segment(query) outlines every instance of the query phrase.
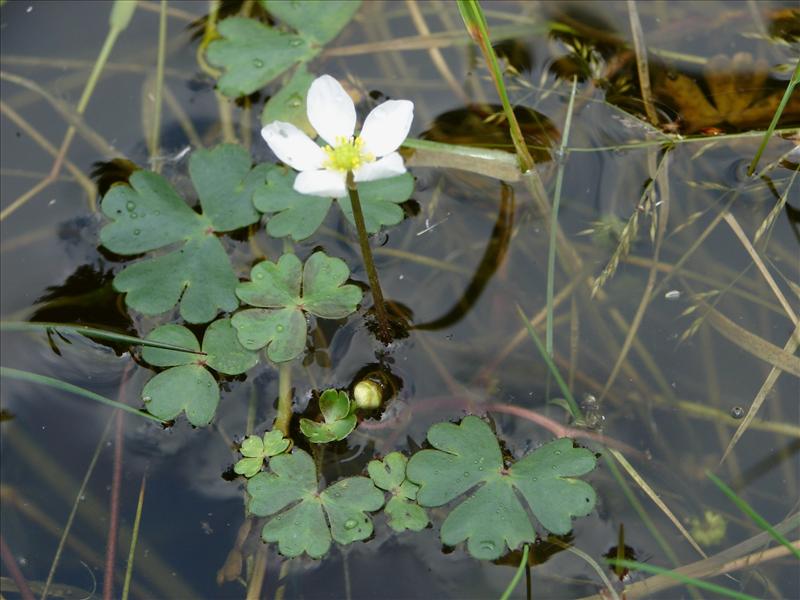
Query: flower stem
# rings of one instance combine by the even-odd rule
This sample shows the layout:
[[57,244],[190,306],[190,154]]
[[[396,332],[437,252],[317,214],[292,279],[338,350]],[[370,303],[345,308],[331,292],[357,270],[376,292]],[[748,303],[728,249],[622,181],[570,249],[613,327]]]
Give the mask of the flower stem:
[[362,257],[367,273],[373,297],[373,302],[377,319],[379,339],[388,344],[391,340],[391,330],[380,283],[370,247],[363,214],[359,196],[352,172],[348,172],[347,179],[347,185],[359,240]]

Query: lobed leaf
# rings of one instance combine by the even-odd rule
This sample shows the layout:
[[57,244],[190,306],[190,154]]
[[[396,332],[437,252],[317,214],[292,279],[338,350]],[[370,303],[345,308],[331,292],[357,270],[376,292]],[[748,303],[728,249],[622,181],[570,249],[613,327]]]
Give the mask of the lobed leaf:
[[251,94],[267,84],[298,62],[308,60],[318,53],[318,50],[311,48],[308,41],[300,36],[282,32],[264,25],[254,19],[239,17],[229,17],[218,24],[217,29],[222,38],[211,42],[208,46],[206,56],[209,63],[225,70],[216,85],[225,96],[234,97]]
[[594,490],[587,483],[570,478],[590,472],[597,463],[592,452],[582,448],[574,448],[571,439],[559,439],[543,446],[508,468],[504,466],[498,442],[488,425],[477,417],[467,415],[459,425],[448,423],[436,424],[429,429],[428,440],[433,448],[420,451],[410,459],[406,471],[407,478],[418,484],[417,501],[422,506],[441,506],[476,488],[474,492],[449,513],[441,528],[441,540],[448,545],[454,545],[466,540],[469,553],[477,558],[491,560],[498,558],[509,548],[514,549],[535,539],[535,531],[516,492],[521,494],[540,523],[553,533],[564,534],[570,532],[572,517],[587,515],[593,509],[596,497]]
[[205,213],[199,215],[186,204],[163,177],[153,172],[137,171],[130,177],[130,186],[116,185],[104,196],[101,209],[112,221],[103,228],[100,234],[101,243],[111,251],[126,255],[138,254],[180,243],[184,245],[171,252],[130,265],[114,278],[114,289],[126,294],[126,305],[147,315],[162,314],[180,303],[180,314],[188,323],[210,322],[220,311],[231,312],[239,306],[235,291],[237,279],[225,250],[213,232],[233,230],[257,222],[259,215],[252,204],[253,191],[266,177],[268,165],[261,165],[251,169],[250,159],[244,149],[235,145],[222,145],[210,150],[198,150],[190,157],[189,172]]
[[367,538],[372,534],[373,526],[368,512],[378,510],[383,504],[383,494],[365,477],[354,477],[341,480],[319,493],[315,467],[312,458],[302,450],[297,450],[293,453],[278,455],[270,461],[271,472],[259,473],[248,482],[247,490],[250,496],[249,509],[254,515],[271,517],[263,527],[262,538],[268,542],[278,542],[281,554],[290,557],[305,553],[315,559],[327,553],[332,539],[341,544],[347,544]]
[[262,0],[263,7],[273,15],[296,30],[304,37],[315,44],[321,46],[333,40],[357,12],[361,4],[360,0]]
[[267,353],[271,360],[278,362],[288,361],[299,355],[304,350],[307,331],[307,325],[303,310],[323,318],[342,318],[354,312],[362,294],[358,287],[351,284],[343,285],[349,275],[349,270],[342,259],[328,257],[322,252],[316,252],[306,262],[304,267],[295,254],[285,254],[275,263],[263,261],[251,269],[251,281],[237,285],[237,293],[243,302],[260,308],[244,310],[233,316],[232,323],[243,347],[254,350],[267,346]]

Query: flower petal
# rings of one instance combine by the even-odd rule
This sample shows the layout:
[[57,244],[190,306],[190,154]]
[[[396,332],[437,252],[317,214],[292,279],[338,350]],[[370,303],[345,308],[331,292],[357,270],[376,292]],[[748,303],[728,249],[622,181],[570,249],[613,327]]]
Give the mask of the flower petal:
[[413,102],[406,100],[389,100],[377,106],[366,118],[360,136],[364,143],[365,149],[380,158],[394,151],[400,146],[407,136],[413,119]]
[[298,171],[303,171],[319,169],[325,161],[327,156],[323,150],[301,130],[292,124],[279,121],[275,121],[262,128],[262,136],[278,159]]
[[298,174],[294,183],[294,190],[302,194],[312,195],[330,198],[340,198],[347,195],[346,182],[346,173],[338,171],[323,169],[324,170],[305,171]]
[[335,146],[337,137],[350,138],[354,133],[356,121],[356,113],[353,101],[338,81],[329,75],[323,75],[312,82],[307,95],[307,115],[310,123],[322,138],[331,146]]
[[354,172],[354,177],[355,181],[370,181],[392,177],[402,174],[406,172],[402,157],[397,152],[393,152],[374,162],[365,164]]

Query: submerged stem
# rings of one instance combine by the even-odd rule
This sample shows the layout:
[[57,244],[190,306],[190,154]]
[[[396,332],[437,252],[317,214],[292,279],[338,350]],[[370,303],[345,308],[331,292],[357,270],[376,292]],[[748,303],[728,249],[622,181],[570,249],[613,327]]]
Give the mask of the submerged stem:
[[378,325],[378,336],[381,341],[388,344],[391,340],[391,331],[384,300],[377,272],[370,247],[360,200],[352,172],[348,172],[347,179],[347,185],[359,240],[362,257],[367,273],[373,297],[373,301]]

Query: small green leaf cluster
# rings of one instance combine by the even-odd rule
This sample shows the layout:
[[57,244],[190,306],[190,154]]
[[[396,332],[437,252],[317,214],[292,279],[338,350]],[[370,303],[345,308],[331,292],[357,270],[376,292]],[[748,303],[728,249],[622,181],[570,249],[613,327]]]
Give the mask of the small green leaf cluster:
[[262,468],[265,459],[284,453],[290,446],[291,442],[283,436],[282,432],[275,430],[265,432],[263,438],[259,436],[249,436],[241,443],[240,451],[243,456],[234,466],[234,472],[249,478],[255,476]]
[[[320,492],[313,461],[308,454],[300,450],[274,457],[269,464],[270,472],[259,473],[248,482],[249,509],[252,514],[271,517],[264,527],[261,537],[268,542],[277,542],[281,553],[289,557],[305,553],[314,558],[324,556],[333,541],[344,545],[367,538],[374,531],[370,514],[384,507],[389,527],[397,532],[422,530],[431,522],[425,508],[440,507],[467,496],[450,510],[441,526],[441,541],[452,547],[464,542],[470,555],[478,559],[493,560],[536,539],[536,533],[526,508],[537,518],[542,527],[555,534],[566,534],[572,529],[572,518],[588,515],[594,507],[596,496],[590,484],[574,478],[592,471],[596,463],[595,455],[587,449],[574,447],[572,440],[562,438],[546,444],[509,466],[505,465],[497,439],[487,423],[475,416],[466,416],[460,424],[438,423],[430,427],[427,438],[432,448],[418,451],[409,459],[397,451],[367,464],[369,478],[353,477],[341,480]],[[331,394],[327,402],[341,410],[348,397]],[[383,491],[391,495],[385,505]]]
[[319,399],[319,406],[324,422],[320,423],[303,417],[300,421],[300,428],[303,434],[313,443],[321,444],[345,439],[356,427],[357,419],[354,411],[355,405],[349,398],[346,392],[329,389],[322,393]]

